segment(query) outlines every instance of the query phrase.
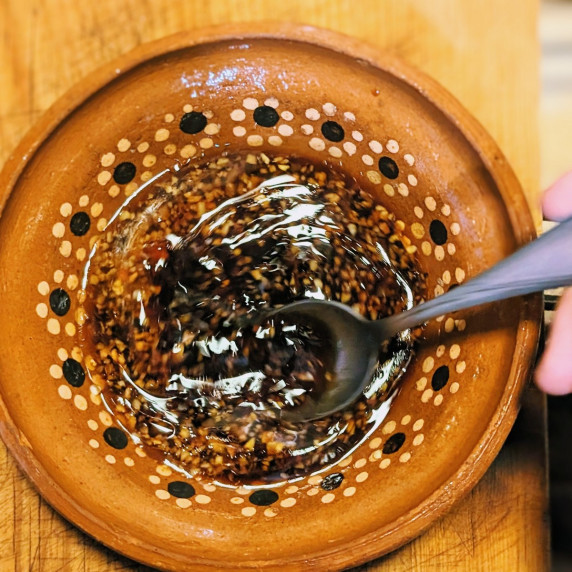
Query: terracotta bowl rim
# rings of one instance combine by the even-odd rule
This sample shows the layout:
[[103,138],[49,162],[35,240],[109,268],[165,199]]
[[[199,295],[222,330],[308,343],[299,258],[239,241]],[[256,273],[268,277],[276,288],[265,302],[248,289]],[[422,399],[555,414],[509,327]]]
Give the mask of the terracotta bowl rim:
[[[57,100],[24,137],[9,157],[0,173],[0,216],[19,178],[37,151],[65,118],[108,83],[149,60],[201,44],[228,41],[264,39],[297,41],[312,44],[368,63],[392,75],[411,87],[438,109],[459,131],[479,156],[499,190],[507,210],[515,240],[519,246],[536,237],[534,221],[519,182],[495,141],[475,118],[444,88],[434,80],[395,57],[360,40],[333,31],[302,24],[265,22],[255,31],[251,23],[228,24],[181,32],[141,45],[89,74]],[[542,307],[542,294],[528,296],[523,300],[518,332],[508,382],[483,436],[458,469],[429,497],[389,526],[363,536],[358,542],[352,541],[314,553],[307,559],[280,561],[253,561],[242,563],[240,567],[255,569],[280,565],[307,565],[326,570],[334,555],[340,568],[358,565],[395,549],[418,535],[472,489],[488,469],[506,439],[518,412],[520,395],[530,376],[540,334]],[[124,531],[120,532],[89,514],[50,478],[18,431],[0,394],[0,436],[21,468],[42,496],[56,510],[80,529],[109,547],[135,560],[167,569],[174,565],[189,564],[177,555],[161,553],[140,543]],[[193,563],[201,569],[207,569],[211,566],[234,568],[234,564],[198,559]],[[403,532],[406,527],[409,531],[405,539]]]

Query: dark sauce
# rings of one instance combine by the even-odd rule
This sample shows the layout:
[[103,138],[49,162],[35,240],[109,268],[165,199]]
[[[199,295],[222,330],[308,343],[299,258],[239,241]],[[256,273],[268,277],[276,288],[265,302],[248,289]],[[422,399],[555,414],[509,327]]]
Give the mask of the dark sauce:
[[342,173],[300,160],[251,155],[228,157],[173,173],[140,190],[123,205],[93,251],[85,274],[87,333],[95,348],[95,365],[90,374],[102,391],[103,400],[137,444],[188,474],[232,483],[290,479],[338,461],[382,421],[394,388],[410,358],[413,342],[409,331],[380,348],[379,367],[363,397],[345,411],[314,422],[292,423],[281,420],[281,411],[301,405],[310,397],[317,397],[332,381],[328,337],[309,324],[287,323],[267,315],[269,310],[305,298],[333,299],[349,305],[368,318],[375,319],[409,308],[423,296],[423,279],[416,269],[412,248],[392,215]]

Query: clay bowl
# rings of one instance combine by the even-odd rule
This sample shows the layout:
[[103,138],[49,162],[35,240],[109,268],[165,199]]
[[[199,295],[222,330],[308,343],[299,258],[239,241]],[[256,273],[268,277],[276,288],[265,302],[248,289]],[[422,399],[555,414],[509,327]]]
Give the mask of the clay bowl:
[[208,30],[171,37],[143,47],[88,77],[51,109],[10,158],[1,176],[0,273],[2,277],[0,381],[1,436],[34,485],[54,508],[93,537],[131,558],[168,570],[249,569],[331,570],[358,564],[391,551],[417,535],[475,485],[498,452],[513,423],[537,346],[541,309],[539,297],[528,297],[445,317],[428,325],[384,422],[350,455],[325,471],[272,489],[275,494],[256,494],[260,487],[226,488],[180,476],[126,438],[85,374],[88,345],[78,321],[78,285],[90,246],[104,230],[112,213],[144,180],[184,159],[200,162],[228,151],[293,154],[342,168],[402,221],[428,279],[429,295],[437,295],[486,268],[534,236],[534,228],[520,186],[497,146],[478,124],[443,88],[418,72],[351,39],[313,28],[276,25],[259,34],[249,26]]

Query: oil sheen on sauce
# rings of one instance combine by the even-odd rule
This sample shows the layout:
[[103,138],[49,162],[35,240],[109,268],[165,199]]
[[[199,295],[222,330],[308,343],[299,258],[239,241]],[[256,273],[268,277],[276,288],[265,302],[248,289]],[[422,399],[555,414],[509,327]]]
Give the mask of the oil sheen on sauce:
[[362,442],[384,419],[398,380],[410,359],[413,341],[408,331],[381,347],[377,370],[361,399],[345,411],[312,422],[294,423],[281,420],[281,411],[316,397],[331,381],[328,340],[310,325],[290,323],[264,316],[266,311],[303,298],[336,299],[373,319],[411,307],[422,293],[422,280],[407,249],[407,239],[397,231],[393,216],[341,172],[301,160],[249,155],[218,158],[211,163],[170,171],[143,186],[123,203],[92,250],[84,277],[86,323],[83,334],[93,353],[92,381],[100,388],[104,404],[136,444],[183,474],[225,484],[284,481],[333,465]]

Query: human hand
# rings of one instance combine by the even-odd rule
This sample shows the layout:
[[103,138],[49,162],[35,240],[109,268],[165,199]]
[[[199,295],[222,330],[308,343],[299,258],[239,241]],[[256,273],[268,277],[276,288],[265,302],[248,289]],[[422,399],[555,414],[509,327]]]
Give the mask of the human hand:
[[[557,395],[572,393],[572,288],[568,288],[564,293],[558,305],[557,311],[551,325],[550,335],[547,341],[546,347],[535,375],[536,382],[540,389],[550,394]],[[545,192],[542,205],[545,218],[556,221],[560,221],[572,216],[572,172],[568,172]]]

